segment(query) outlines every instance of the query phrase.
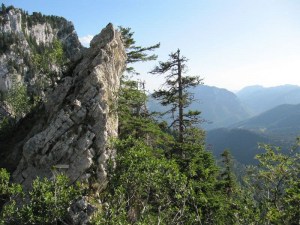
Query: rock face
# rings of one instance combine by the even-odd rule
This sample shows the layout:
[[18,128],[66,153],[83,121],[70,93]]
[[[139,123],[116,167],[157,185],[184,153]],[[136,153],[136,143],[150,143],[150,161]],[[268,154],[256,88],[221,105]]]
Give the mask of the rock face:
[[[120,77],[125,68],[126,54],[120,34],[109,24],[92,40],[90,49],[82,48],[72,23],[60,17],[52,16],[45,16],[39,13],[29,14],[21,10],[10,7],[5,10],[0,11],[0,123],[3,118],[10,118],[10,110],[2,98],[2,93],[10,89],[15,81],[25,84],[29,96],[36,96],[37,79],[42,80],[46,74],[58,73],[57,79],[41,91],[43,102],[38,104],[33,111],[18,121],[12,131],[5,136],[0,136],[0,166],[9,170],[12,174],[13,181],[22,184],[25,189],[30,189],[33,180],[37,177],[52,177],[58,172],[64,172],[73,181],[83,181],[89,184],[96,191],[106,185],[106,179],[109,160],[114,158],[116,152],[110,146],[110,140],[117,136],[118,120],[116,108]],[[87,224],[95,208],[88,201],[85,196],[73,203],[69,210],[69,218],[72,224]],[[61,43],[65,57],[63,64],[48,63],[49,67],[44,74],[40,72],[34,59],[36,55],[41,57],[53,49],[57,40]]]
[[[53,16],[45,16],[40,13],[34,13],[31,15],[19,9],[9,7],[4,11],[0,11],[0,91],[6,91],[12,86],[13,78],[25,83],[29,86],[34,84],[38,72],[34,70],[33,59],[33,54],[38,53],[43,54],[46,48],[50,46],[54,40],[58,40],[62,43],[66,58],[70,62],[74,62],[79,59],[81,49],[83,48],[79,41],[73,25],[70,21],[68,21],[61,17]],[[58,68],[53,65],[53,71]]]
[[15,148],[21,149],[22,157],[13,175],[15,181],[23,184],[25,188],[29,186],[35,177],[51,177],[55,172],[55,168],[64,167],[63,172],[69,176],[71,181],[84,180],[93,183],[98,183],[100,186],[105,184],[108,160],[114,157],[115,151],[109,147],[109,140],[117,135],[117,130],[118,120],[116,112],[116,102],[119,85],[120,76],[125,69],[126,53],[119,33],[114,30],[113,26],[110,23],[101,33],[95,36],[91,43],[91,47],[83,51],[81,60],[72,71],[61,79],[58,85],[52,92],[47,94],[45,104],[39,108],[40,117],[34,123],[25,139],[21,143],[16,144]]

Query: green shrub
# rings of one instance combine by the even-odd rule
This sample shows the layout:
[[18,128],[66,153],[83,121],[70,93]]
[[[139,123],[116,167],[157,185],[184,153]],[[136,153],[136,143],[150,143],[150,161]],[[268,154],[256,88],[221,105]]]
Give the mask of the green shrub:
[[6,98],[5,96],[5,101],[9,107],[12,112],[12,113],[16,119],[20,119],[30,111],[32,107],[32,104],[30,103],[30,99],[27,93],[27,89],[26,85],[18,82],[15,82],[12,87],[7,93]]
[[[0,215],[0,225],[5,224],[41,224],[45,225],[55,224],[59,221],[62,221],[65,217],[72,202],[80,196],[81,188],[79,184],[71,185],[69,180],[65,175],[61,174],[57,175],[54,180],[45,178],[43,179],[38,178],[33,181],[31,191],[27,192],[22,191],[21,185],[15,184],[9,184],[9,173],[4,169],[0,169],[0,194],[3,200],[7,200],[6,206],[5,204]],[[15,197],[19,195],[19,199]]]

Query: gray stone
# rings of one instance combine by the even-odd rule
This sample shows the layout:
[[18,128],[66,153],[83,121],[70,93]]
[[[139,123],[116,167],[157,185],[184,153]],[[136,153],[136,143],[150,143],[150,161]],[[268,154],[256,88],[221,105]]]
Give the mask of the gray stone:
[[[27,79],[29,87],[37,81],[36,74],[29,74],[30,66],[25,61],[24,55],[32,57],[33,52],[25,36],[31,36],[40,45],[49,46],[54,39],[58,39],[63,43],[66,54],[72,66],[69,71],[61,75],[51,89],[42,93],[44,102],[33,113],[22,120],[18,128],[16,139],[12,138],[6,148],[9,153],[7,157],[14,170],[12,177],[13,181],[22,184],[25,190],[30,189],[33,180],[37,177],[52,177],[54,172],[52,168],[57,165],[68,165],[62,171],[70,178],[71,182],[78,181],[85,182],[92,186],[104,187],[106,184],[108,160],[115,158],[115,150],[110,148],[109,139],[117,137],[118,125],[118,118],[116,110],[117,96],[120,83],[120,77],[125,70],[126,55],[121,36],[110,24],[91,40],[91,47],[87,49],[83,48],[79,42],[72,23],[62,19],[60,23],[54,27],[47,22],[34,24],[30,26],[24,21],[20,10],[12,8],[6,16],[6,23],[0,24],[0,32],[13,34],[18,36],[19,40],[18,47],[15,43],[4,54],[0,54],[0,90],[5,91],[11,87],[13,75],[21,82]],[[70,224],[76,224],[80,225],[87,224],[95,209],[83,196],[71,206],[69,210]],[[22,67],[21,72],[13,71],[8,66],[11,61]],[[9,110],[4,105],[0,109],[0,118],[9,115]],[[60,69],[53,64],[53,70]],[[22,50],[23,56],[17,54]]]
[[88,202],[86,198],[84,197],[77,201],[70,207],[69,212],[69,222],[70,220],[71,224],[78,225],[83,225],[88,224],[89,220],[92,215],[96,210],[96,208],[90,204]]
[[[56,18],[55,26],[46,16],[45,22],[37,21],[33,23],[29,23],[29,18],[32,15],[22,16],[21,10],[17,9],[10,9],[8,13],[0,15],[2,23],[0,25],[0,32],[9,37],[11,36],[18,39],[18,43],[12,43],[4,53],[0,53],[0,91],[5,91],[11,88],[13,79],[17,76],[20,82],[24,82],[26,80],[29,86],[34,84],[37,80],[38,74],[31,70],[32,65],[31,64],[32,56],[35,50],[29,40],[34,40],[38,46],[44,45],[49,47],[54,40],[59,40],[62,44],[69,62],[77,62],[82,56],[83,48],[74,29],[73,23],[62,18]],[[60,69],[58,65],[52,65],[52,70],[58,73]],[[12,63],[20,69],[16,72],[13,68]],[[60,72],[59,75],[63,75]]]
[[104,185],[107,174],[107,161],[115,155],[114,151],[107,146],[110,138],[116,137],[118,123],[117,114],[113,109],[117,99],[116,93],[118,92],[120,77],[124,70],[125,66],[126,56],[122,41],[119,33],[114,30],[113,26],[110,23],[102,32],[93,39],[91,47],[85,51],[84,56],[70,75],[62,79],[58,86],[46,95],[45,107],[45,114],[43,118],[44,124],[41,128],[40,121],[36,121],[36,125],[32,129],[33,131],[27,139],[22,148],[22,158],[17,168],[13,174],[14,181],[22,182],[25,188],[29,188],[32,181],[35,177],[52,176],[51,168],[58,164],[65,164],[70,167],[64,171],[71,179],[71,181],[80,180],[87,181],[93,176],[95,177],[91,181],[96,179],[98,183]]

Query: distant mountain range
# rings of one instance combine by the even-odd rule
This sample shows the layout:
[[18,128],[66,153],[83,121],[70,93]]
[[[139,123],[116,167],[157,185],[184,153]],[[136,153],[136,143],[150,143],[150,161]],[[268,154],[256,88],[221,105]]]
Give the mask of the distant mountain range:
[[[235,158],[240,162],[246,164],[251,164],[255,162],[254,158],[255,154],[263,152],[258,149],[258,143],[267,143],[281,146],[287,148],[292,145],[296,137],[300,135],[300,87],[295,85],[286,85],[269,88],[265,88],[261,86],[250,86],[243,89],[235,94],[225,89],[203,85],[191,90],[194,94],[196,101],[190,105],[190,109],[202,111],[201,115],[208,123],[201,124],[201,127],[207,130],[207,145],[217,157],[226,149],[230,150]],[[156,101],[152,99],[149,103],[149,110],[162,112],[166,110]]]
[[274,137],[285,140],[290,139],[294,140],[296,136],[300,136],[300,104],[294,105],[285,104],[276,107],[263,113],[241,122],[239,122],[229,127],[234,128],[245,129],[269,136]]
[[[219,128],[226,127],[250,118],[263,112],[283,104],[300,104],[300,86],[290,85],[286,85],[269,88],[265,88],[261,86],[249,86],[236,93],[236,94],[225,89],[211,86],[201,85],[190,90],[194,95],[195,102],[192,103],[189,109],[201,111],[201,117],[208,122],[201,124],[202,129],[209,130]],[[152,111],[162,112],[167,111],[167,108],[163,107],[154,99],[150,98],[148,105],[149,110]],[[164,117],[165,120],[168,120],[168,117]]]
[[237,96],[242,103],[245,108],[249,113],[253,115],[257,115],[265,111],[273,108],[279,105],[284,104],[300,104],[300,86],[292,85],[283,85],[275,87],[265,88],[261,86],[252,86],[246,87],[236,93]]
[[227,128],[223,128],[207,131],[207,144],[214,154],[218,157],[225,149],[229,149],[234,157],[240,162],[246,164],[251,164],[255,162],[254,157],[257,153],[263,153],[258,148],[258,143],[264,143],[271,144],[283,147],[283,152],[295,142],[297,136],[300,136],[300,104],[296,105],[288,105],[286,104],[278,106],[259,115],[233,125]]
[[[195,101],[190,105],[189,109],[193,110],[197,110],[201,111],[201,118],[206,121],[201,125],[202,128],[207,129],[212,129],[227,126],[250,117],[250,115],[245,110],[243,106],[235,94],[225,89],[203,85],[194,88],[190,90],[194,95]],[[148,107],[150,111],[163,112],[169,109],[160,105],[158,101],[153,99],[150,96],[150,100],[148,103]],[[170,119],[166,116],[163,118],[167,121]]]
[[235,94],[225,89],[209,86],[202,85],[190,90],[194,93],[194,97],[196,101],[191,104],[190,109],[195,110],[201,111],[201,117],[208,122],[201,124],[204,129],[212,129],[216,128],[225,127],[229,125],[245,119],[250,117],[250,114],[246,111],[241,102]]

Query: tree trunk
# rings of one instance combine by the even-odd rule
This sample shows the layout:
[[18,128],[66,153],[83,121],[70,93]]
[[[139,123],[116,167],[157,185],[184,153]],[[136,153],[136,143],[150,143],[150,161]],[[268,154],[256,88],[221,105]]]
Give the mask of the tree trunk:
[[178,48],[177,53],[177,58],[178,76],[178,92],[179,96],[178,97],[179,115],[179,143],[183,143],[184,123],[183,125],[183,95],[182,78],[182,71],[180,57],[180,51]]

